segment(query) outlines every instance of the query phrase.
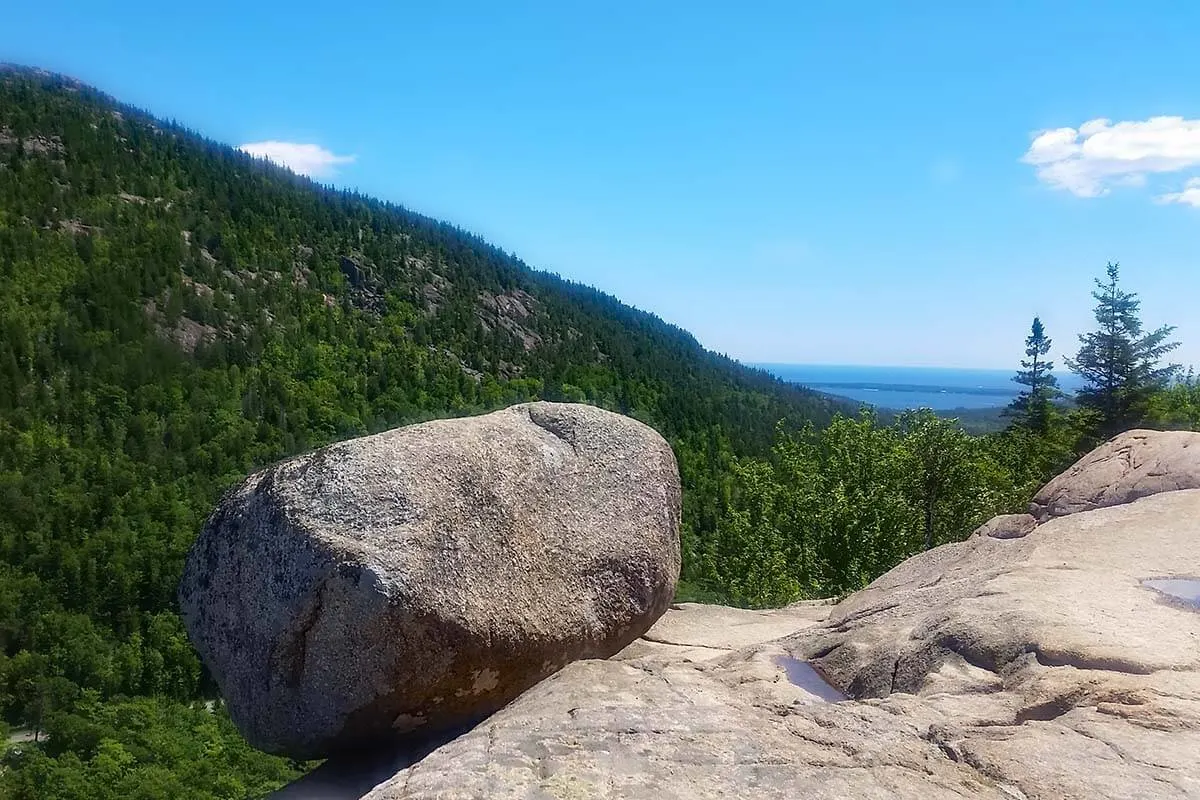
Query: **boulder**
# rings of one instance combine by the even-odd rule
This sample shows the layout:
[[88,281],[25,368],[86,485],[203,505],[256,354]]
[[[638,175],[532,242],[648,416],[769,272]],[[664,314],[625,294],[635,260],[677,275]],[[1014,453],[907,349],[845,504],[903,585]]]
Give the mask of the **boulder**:
[[266,751],[308,758],[355,750],[391,737],[454,728],[484,717],[574,659],[610,657],[646,631],[669,606],[680,567],[679,537],[680,487],[673,452],[657,433],[637,421],[590,406],[533,402],[482,416],[425,423],[340,443],[272,467],[249,478],[220,503],[187,558],[179,596],[188,633],[220,687],[234,720],[251,743]]
[[982,525],[973,532],[972,536],[981,536],[1002,539],[1020,538],[1027,535],[1037,526],[1038,522],[1036,518],[1029,514],[1008,514],[995,517]]
[[1032,500],[1029,512],[1040,521],[1088,510],[1127,503],[1139,498],[1169,491],[1200,488],[1200,432],[1134,430],[1119,435],[1082,458],[1069,469],[1048,483]]

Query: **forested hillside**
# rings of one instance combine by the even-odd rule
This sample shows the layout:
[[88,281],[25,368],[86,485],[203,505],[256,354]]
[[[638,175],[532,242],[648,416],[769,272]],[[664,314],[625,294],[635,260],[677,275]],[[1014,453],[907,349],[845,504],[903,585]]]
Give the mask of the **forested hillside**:
[[[711,540],[727,500],[733,458],[768,454],[778,422],[826,424],[838,408],[833,401],[706,351],[686,332],[591,288],[538,271],[460,229],[360,195],[332,190],[118,103],[86,86],[46,73],[11,67],[0,70],[0,712],[14,726],[54,729],[45,752],[96,761],[105,742],[143,770],[146,756],[172,749],[137,739],[191,713],[166,714],[164,703],[193,701],[210,693],[175,613],[174,592],[184,554],[222,490],[262,464],[331,441],[437,416],[469,413],[535,397],[585,401],[633,415],[661,430],[678,453],[685,486],[685,575],[700,574],[696,552]],[[205,727],[204,740],[224,753],[206,778],[160,770],[196,796],[245,796],[254,780],[277,781],[280,762],[236,750],[223,722]],[[21,780],[53,781],[57,765],[24,764]],[[247,786],[228,791],[213,788],[234,773]]]

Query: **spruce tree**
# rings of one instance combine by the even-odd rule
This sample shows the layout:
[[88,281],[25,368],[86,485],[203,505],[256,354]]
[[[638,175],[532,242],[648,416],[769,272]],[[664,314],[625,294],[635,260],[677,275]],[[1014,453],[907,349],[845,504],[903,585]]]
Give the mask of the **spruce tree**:
[[1030,335],[1026,339],[1025,359],[1020,362],[1022,367],[1012,379],[1027,388],[1014,399],[1006,413],[1018,419],[1016,423],[1039,433],[1045,433],[1048,427],[1053,401],[1062,394],[1058,387],[1058,382],[1052,371],[1055,364],[1046,358],[1052,346],[1052,339],[1046,336],[1043,324],[1038,316],[1032,322]]
[[1144,419],[1148,402],[1155,392],[1168,385],[1180,368],[1176,364],[1161,365],[1162,358],[1180,343],[1168,340],[1176,328],[1165,326],[1144,334],[1139,314],[1140,304],[1136,294],[1120,289],[1119,264],[1109,263],[1106,270],[1107,280],[1097,279],[1093,296],[1097,302],[1095,313],[1098,329],[1080,336],[1081,348],[1074,359],[1067,359],[1068,367],[1086,382],[1076,395],[1078,405],[1096,415],[1095,431],[1104,438],[1135,426]]

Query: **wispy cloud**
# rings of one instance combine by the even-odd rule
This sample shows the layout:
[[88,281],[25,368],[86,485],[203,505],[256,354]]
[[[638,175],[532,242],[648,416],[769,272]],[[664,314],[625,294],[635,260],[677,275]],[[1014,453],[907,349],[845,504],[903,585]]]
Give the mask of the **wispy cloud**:
[[316,144],[290,142],[271,140],[239,145],[238,149],[256,157],[263,158],[290,169],[296,173],[312,177],[329,177],[335,174],[339,165],[355,162],[355,155],[338,155]]
[[[1067,127],[1037,132],[1021,161],[1035,167],[1038,178],[1052,187],[1066,190],[1080,197],[1098,197],[1106,194],[1115,186],[1143,186],[1150,175],[1175,173],[1192,170],[1200,165],[1200,119],[1187,119],[1177,116],[1157,116],[1145,120],[1115,122],[1101,118],[1091,120],[1075,128]],[[1159,196],[1163,201],[1193,204],[1195,187],[1189,183],[1185,191]]]
[[1186,184],[1183,190],[1179,192],[1169,193],[1162,194],[1156,198],[1159,202],[1166,203],[1177,203],[1200,208],[1200,178],[1190,178]]

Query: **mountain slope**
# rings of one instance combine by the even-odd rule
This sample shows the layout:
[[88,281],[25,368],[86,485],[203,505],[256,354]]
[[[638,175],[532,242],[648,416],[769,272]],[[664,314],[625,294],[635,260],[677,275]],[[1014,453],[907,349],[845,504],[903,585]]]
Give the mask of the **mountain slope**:
[[591,288],[539,272],[466,232],[398,207],[326,188],[126,106],[74,81],[39,71],[0,67],[0,710],[11,723],[29,723],[55,707],[71,708],[79,696],[153,695],[189,701],[207,689],[174,611],[173,595],[183,554],[221,491],[244,474],[274,459],[333,440],[436,416],[467,413],[536,397],[586,401],[640,417],[668,436],[679,456],[685,487],[685,535],[692,543],[712,533],[731,455],[765,453],[778,420],[824,422],[845,406],[706,351],[686,332]]

